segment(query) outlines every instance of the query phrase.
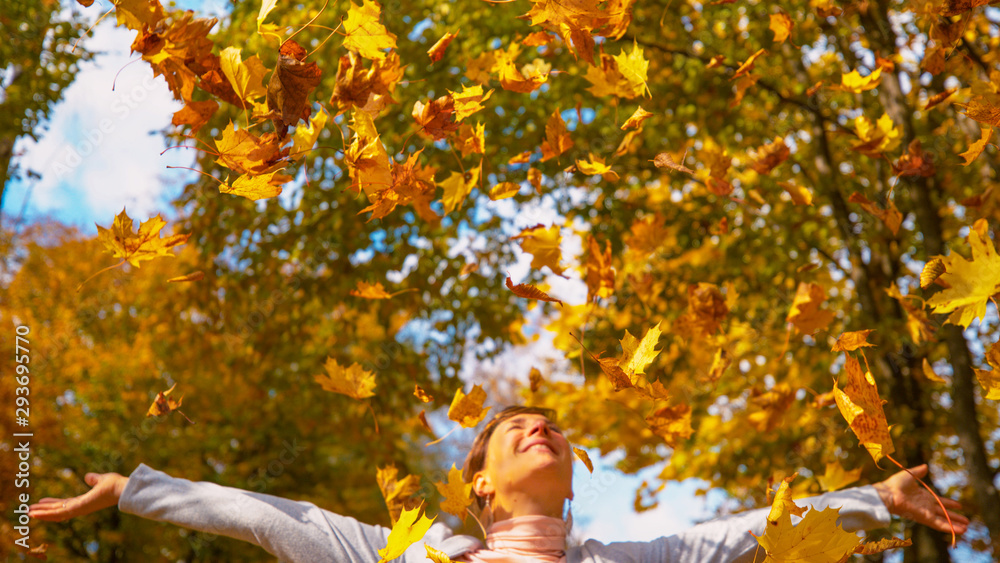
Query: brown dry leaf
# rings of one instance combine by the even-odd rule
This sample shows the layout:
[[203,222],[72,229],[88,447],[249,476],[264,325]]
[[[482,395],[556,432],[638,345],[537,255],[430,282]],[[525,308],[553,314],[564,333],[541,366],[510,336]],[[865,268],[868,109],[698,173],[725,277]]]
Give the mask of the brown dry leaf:
[[328,356],[324,366],[326,373],[313,376],[324,390],[345,395],[358,400],[374,396],[376,387],[375,374],[362,368],[357,362],[348,367],[341,366],[334,358]]
[[924,266],[922,269],[920,277],[920,288],[925,289],[937,280],[946,270],[945,263],[943,257],[938,256],[930,259]]
[[432,397],[424,390],[418,385],[415,385],[414,396],[416,397],[424,403],[428,403],[433,401],[433,397]]
[[158,393],[153,403],[147,411],[147,417],[156,416],[154,417],[164,416],[177,409],[181,406],[182,402],[183,396],[175,400],[168,397],[176,386],[176,382],[169,389]]
[[725,298],[717,286],[710,283],[700,282],[696,284],[689,284],[687,288],[688,303],[686,312],[679,320],[682,326],[691,330],[687,337],[697,335],[705,338],[717,332],[729,311]]
[[933,160],[933,155],[922,150],[920,140],[914,139],[907,148],[907,152],[903,154],[897,162],[892,164],[894,175],[900,177],[913,176],[930,177],[934,177],[936,169]]
[[205,101],[188,101],[182,109],[174,113],[171,122],[174,126],[190,125],[190,134],[195,135],[212,117],[219,107],[219,104],[213,100],[207,100]]
[[432,63],[438,62],[444,55],[445,50],[455,38],[459,34],[460,30],[453,33],[449,32],[445,33],[427,52],[428,55]]
[[927,101],[923,109],[928,110],[941,103],[958,91],[958,88],[950,88],[940,93],[930,97]]
[[529,378],[530,390],[533,392],[537,392],[544,380],[540,371],[536,368],[532,367],[529,374]]
[[832,348],[832,352],[847,351],[853,351],[861,347],[873,347],[874,345],[867,342],[867,337],[874,329],[849,332],[845,332],[840,335]]
[[368,106],[377,107],[395,103],[391,96],[403,76],[404,70],[400,65],[399,55],[393,50],[384,58],[371,61],[369,69],[364,67],[364,59],[353,51],[340,58],[334,89],[330,102],[338,107],[340,111]]
[[759,432],[770,432],[779,427],[785,414],[794,402],[796,392],[786,383],[778,383],[771,390],[759,394],[755,388],[751,394],[750,402],[762,409],[749,414],[747,421]]
[[834,318],[834,312],[820,309],[821,305],[826,298],[826,293],[823,287],[818,284],[801,282],[799,286],[786,320],[791,323],[800,331],[805,334],[810,335],[825,328]]
[[690,437],[694,433],[691,424],[691,407],[686,404],[681,404],[674,407],[666,406],[659,408],[644,418],[653,433],[664,439],[668,446],[675,448],[679,441]]
[[592,475],[594,469],[592,461],[591,461],[587,452],[581,448],[573,447],[572,449],[577,456],[584,464],[587,468]]
[[879,397],[874,378],[870,372],[863,372],[858,360],[848,354],[845,366],[848,382],[847,386],[842,390],[834,383],[833,391],[839,409],[858,438],[860,443],[866,448],[877,464],[884,457],[895,451],[882,405],[886,403]]
[[872,542],[865,543],[857,547],[854,552],[855,554],[868,555],[885,552],[886,550],[912,546],[912,539],[885,538]]
[[660,153],[653,159],[654,165],[658,168],[669,168],[678,171],[690,174],[694,174],[695,171],[681,164],[676,163],[670,154],[663,152],[665,153]]
[[268,83],[266,94],[267,106],[272,113],[276,129],[280,134],[288,126],[294,126],[301,120],[308,120],[310,112],[308,98],[321,81],[322,71],[315,62],[304,62],[307,54],[304,48],[290,38],[281,45],[277,65]]
[[765,145],[757,149],[757,159],[753,162],[752,167],[758,174],[765,175],[769,174],[773,169],[789,158],[790,154],[790,149],[785,143],[783,137],[779,137],[771,143]]
[[164,238],[160,238],[160,232],[167,223],[158,215],[139,225],[138,232],[132,232],[133,223],[124,209],[116,217],[110,230],[97,225],[98,238],[113,257],[121,258],[133,266],[139,268],[141,261],[147,261],[161,256],[172,257],[170,250],[179,245],[185,244],[191,234],[177,234]]
[[950,17],[960,15],[975,8],[989,4],[990,0],[943,0],[940,10],[941,16]]
[[514,285],[509,275],[506,279],[506,285],[516,296],[542,301],[559,303],[560,305],[564,304],[561,300],[551,297],[540,289],[533,285],[527,284],[520,284]]
[[850,197],[848,201],[854,203],[859,203],[865,211],[882,221],[894,236],[897,234],[902,223],[903,218],[902,214],[895,205],[892,199],[887,199],[887,206],[884,210],[874,202],[869,200],[862,194],[855,192]]
[[459,124],[456,117],[455,99],[450,95],[440,97],[426,104],[418,100],[415,104],[412,112],[412,116],[420,127],[420,132],[429,136],[435,140],[441,140],[458,130]]
[[481,385],[475,385],[467,396],[461,388],[457,389],[455,396],[449,408],[448,416],[450,420],[457,422],[464,428],[472,428],[479,424],[487,414],[491,407],[482,408],[487,396]]

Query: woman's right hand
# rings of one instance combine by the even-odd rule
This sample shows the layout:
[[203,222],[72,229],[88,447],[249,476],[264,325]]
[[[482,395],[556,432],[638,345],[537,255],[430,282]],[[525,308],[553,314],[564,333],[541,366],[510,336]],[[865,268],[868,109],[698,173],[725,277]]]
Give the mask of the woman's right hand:
[[64,499],[50,498],[44,498],[29,507],[29,516],[44,521],[60,522],[75,517],[87,515],[102,509],[117,505],[120,497],[128,482],[128,478],[116,473],[86,473],[85,482],[92,487],[90,491],[78,496]]

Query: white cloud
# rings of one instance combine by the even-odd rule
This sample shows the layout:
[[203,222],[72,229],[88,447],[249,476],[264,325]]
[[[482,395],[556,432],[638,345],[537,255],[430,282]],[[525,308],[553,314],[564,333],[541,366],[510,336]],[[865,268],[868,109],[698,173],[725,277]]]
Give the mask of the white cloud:
[[46,133],[38,143],[27,141],[18,144],[22,167],[41,174],[41,180],[30,181],[30,195],[24,182],[14,184],[7,198],[9,212],[28,196],[28,218],[47,215],[82,226],[89,232],[95,232],[93,222],[107,224],[125,206],[133,219],[144,220],[151,215],[168,210],[169,202],[190,174],[182,170],[166,170],[166,166],[191,166],[194,154],[190,149],[171,150],[160,156],[166,145],[159,131],[170,125],[171,115],[182,106],[173,99],[162,77],[155,78],[148,64],[143,61],[127,64],[138,56],[128,54],[135,32],[114,27],[114,22],[106,20],[97,26],[86,43],[87,48],[98,53],[92,61],[82,63],[74,82],[65,92],[64,100],[54,108]]

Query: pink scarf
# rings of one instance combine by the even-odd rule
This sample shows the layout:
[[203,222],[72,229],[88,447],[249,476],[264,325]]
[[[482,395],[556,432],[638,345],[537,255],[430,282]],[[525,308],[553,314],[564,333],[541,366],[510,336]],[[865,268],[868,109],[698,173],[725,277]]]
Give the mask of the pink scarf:
[[523,516],[496,522],[488,528],[486,539],[486,548],[463,554],[457,561],[472,563],[510,563],[528,561],[550,563],[565,563],[566,537],[565,523],[561,519],[544,516]]

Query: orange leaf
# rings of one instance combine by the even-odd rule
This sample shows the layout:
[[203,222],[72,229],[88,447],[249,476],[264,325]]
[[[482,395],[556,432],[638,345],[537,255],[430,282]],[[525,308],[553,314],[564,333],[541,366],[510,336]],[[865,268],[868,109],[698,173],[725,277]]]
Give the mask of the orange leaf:
[[577,456],[584,464],[587,468],[592,475],[594,469],[592,460],[591,461],[587,452],[581,448],[573,447],[572,449]]
[[548,302],[555,302],[561,305],[564,303],[561,300],[551,297],[544,292],[533,285],[527,284],[521,284],[513,285],[509,275],[506,279],[506,285],[516,296]]
[[491,407],[482,408],[487,396],[481,385],[475,385],[467,396],[461,388],[457,389],[455,396],[449,408],[448,416],[450,420],[457,422],[463,427],[468,428],[474,427],[482,421]]
[[791,323],[804,334],[811,335],[827,326],[833,319],[834,313],[830,311],[819,309],[826,297],[825,290],[818,284],[801,282],[798,287],[792,306],[787,316],[787,321]]
[[161,256],[172,257],[173,253],[168,252],[174,247],[186,243],[191,234],[179,234],[160,239],[160,231],[167,223],[158,215],[139,225],[138,232],[132,232],[133,224],[123,207],[123,212],[117,215],[111,229],[106,229],[98,225],[98,238],[115,258],[121,258],[135,267],[140,267],[140,262],[154,259]]
[[853,351],[861,347],[870,347],[875,346],[866,341],[867,337],[874,329],[849,332],[845,332],[840,335],[832,348],[832,352],[847,351]]
[[881,459],[895,451],[882,405],[886,402],[880,399],[874,379],[870,372],[863,372],[858,360],[848,354],[845,366],[848,380],[847,386],[841,391],[835,380],[833,390],[838,407],[863,446],[867,449],[877,464]]
[[196,271],[189,274],[181,276],[168,279],[167,281],[172,283],[181,282],[190,282],[199,281],[204,278],[204,273],[201,271]]
[[550,117],[546,125],[546,139],[542,145],[542,162],[559,156],[571,148],[574,143],[566,128],[566,124],[557,108]]
[[355,363],[348,367],[341,366],[333,357],[328,357],[324,366],[327,373],[313,376],[324,390],[345,395],[358,400],[374,396],[374,390],[376,386],[375,374],[363,369],[359,364]]
[[979,140],[970,145],[969,149],[960,155],[965,161],[962,166],[968,166],[982,154],[989,142],[992,136],[993,128],[991,127],[985,126],[981,128],[981,136]]
[[304,62],[307,54],[304,48],[290,38],[281,45],[277,65],[269,81],[267,88],[267,105],[270,111],[278,115],[274,119],[277,132],[283,133],[286,127],[295,125],[300,120],[308,120],[310,111],[308,97],[320,82],[322,71],[315,62]]
[[694,433],[691,424],[691,407],[685,404],[681,404],[674,407],[665,406],[658,409],[644,418],[653,433],[664,439],[668,446],[675,448],[679,440],[688,438]]
[[435,486],[444,499],[440,505],[440,510],[454,515],[460,518],[464,523],[468,508],[473,503],[472,492],[472,484],[464,482],[461,471],[453,464],[448,474],[448,482],[435,482]]
[[427,52],[428,55],[432,63],[439,61],[443,56],[446,49],[459,33],[460,30],[453,33],[449,32],[444,34]]

